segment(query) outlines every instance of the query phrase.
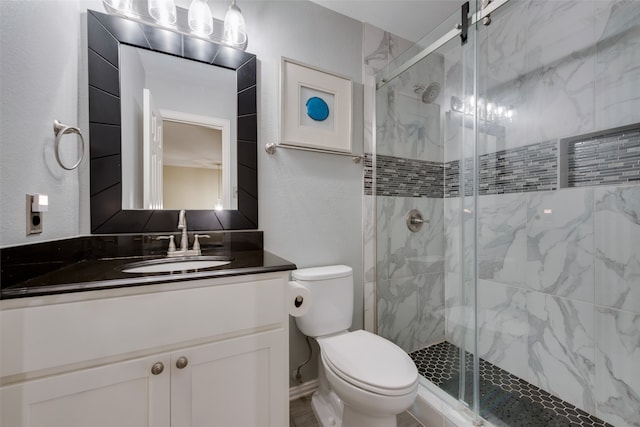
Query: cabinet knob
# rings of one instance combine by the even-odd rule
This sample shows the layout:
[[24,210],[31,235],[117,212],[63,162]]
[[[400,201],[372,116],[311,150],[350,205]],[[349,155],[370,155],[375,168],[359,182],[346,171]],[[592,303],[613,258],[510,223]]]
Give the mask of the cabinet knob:
[[158,375],[162,373],[164,369],[164,367],[163,363],[159,362],[157,362],[152,366],[151,371],[151,373],[154,375]]
[[188,360],[185,356],[178,358],[176,362],[176,366],[178,369],[182,369],[186,367],[188,364]]

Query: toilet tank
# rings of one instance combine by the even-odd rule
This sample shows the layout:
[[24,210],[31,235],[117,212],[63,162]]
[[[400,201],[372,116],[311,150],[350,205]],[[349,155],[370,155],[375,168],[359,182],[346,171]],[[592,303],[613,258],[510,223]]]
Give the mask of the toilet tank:
[[318,337],[346,330],[351,326],[353,313],[353,273],[352,268],[344,265],[329,266],[300,269],[292,272],[292,279],[306,288],[311,292],[311,301],[309,309],[305,315],[295,318],[297,326],[304,335],[312,337]]

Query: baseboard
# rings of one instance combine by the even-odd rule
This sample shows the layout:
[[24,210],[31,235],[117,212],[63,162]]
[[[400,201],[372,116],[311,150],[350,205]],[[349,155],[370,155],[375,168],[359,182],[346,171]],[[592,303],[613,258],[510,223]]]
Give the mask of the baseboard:
[[318,378],[304,383],[298,386],[290,387],[290,394],[289,399],[294,400],[299,398],[313,393],[318,387]]

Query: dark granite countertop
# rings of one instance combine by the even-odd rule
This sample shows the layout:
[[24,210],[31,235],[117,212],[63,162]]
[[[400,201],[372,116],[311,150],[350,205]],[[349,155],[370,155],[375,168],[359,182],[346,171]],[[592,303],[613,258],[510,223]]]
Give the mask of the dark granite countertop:
[[226,232],[213,234],[211,239],[201,241],[203,256],[222,257],[231,261],[228,265],[184,272],[156,273],[126,273],[122,271],[128,264],[149,260],[165,258],[167,241],[158,242],[152,235],[124,236],[91,236],[10,248],[1,249],[2,273],[0,299],[27,297],[165,283],[292,270],[296,268],[294,264],[262,249],[262,232]]

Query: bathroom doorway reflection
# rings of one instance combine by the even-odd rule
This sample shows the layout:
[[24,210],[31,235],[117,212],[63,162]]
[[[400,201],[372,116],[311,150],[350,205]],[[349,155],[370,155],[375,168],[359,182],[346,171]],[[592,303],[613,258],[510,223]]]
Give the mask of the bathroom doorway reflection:
[[[377,332],[409,352],[424,379],[423,386],[441,394],[475,419],[508,426],[587,425],[637,426],[640,419],[640,377],[636,368],[640,351],[640,252],[640,55],[640,3],[625,1],[494,1],[489,19],[474,21],[476,6],[472,1],[466,44],[455,29],[461,20],[459,12],[377,74],[375,167],[376,235],[376,294]],[[409,230],[407,214],[416,208],[427,221],[418,231]]]

